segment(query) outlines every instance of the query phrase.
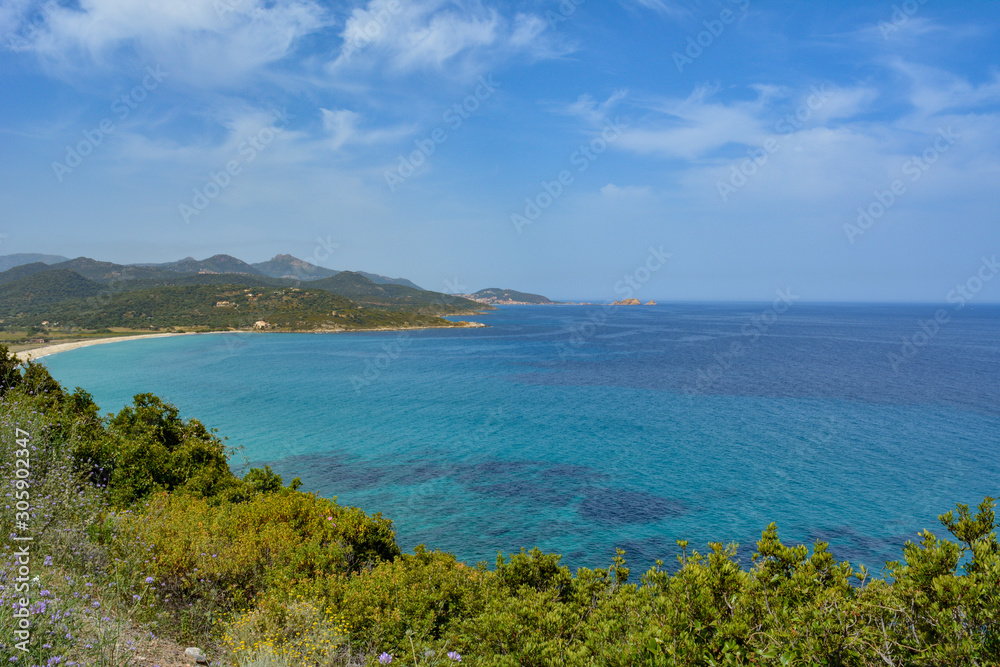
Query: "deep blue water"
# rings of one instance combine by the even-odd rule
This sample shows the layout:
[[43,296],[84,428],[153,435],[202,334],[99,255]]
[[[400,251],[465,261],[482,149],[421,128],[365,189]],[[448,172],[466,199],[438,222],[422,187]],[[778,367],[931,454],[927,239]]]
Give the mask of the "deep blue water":
[[[936,306],[794,306],[776,318],[767,304],[608,308],[591,306],[509,307],[476,318],[490,328],[360,334],[221,334],[132,341],[86,348],[43,359],[58,381],[90,390],[104,411],[118,410],[137,392],[157,393],[243,448],[233,466],[269,464],[288,481],[298,475],[307,489],[393,518],[404,550],[420,543],[450,551],[471,563],[528,546],[562,553],[570,566],[606,566],[619,546],[635,568],[644,569],[657,558],[672,561],[680,538],[703,550],[708,541],[739,542],[745,560],[762,529],[773,520],[786,541],[829,541],[836,556],[877,569],[923,528],[939,529],[936,517],[957,502],[974,503],[1000,490],[1000,308],[948,310],[949,321],[927,338],[918,324],[933,318]],[[915,336],[919,347],[901,349]]]

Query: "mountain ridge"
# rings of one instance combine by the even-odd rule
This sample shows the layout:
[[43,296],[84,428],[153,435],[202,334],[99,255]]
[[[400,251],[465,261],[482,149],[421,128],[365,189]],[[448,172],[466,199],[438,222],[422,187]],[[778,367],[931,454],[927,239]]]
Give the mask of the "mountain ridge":
[[[0,284],[52,269],[68,269],[89,280],[104,283],[123,281],[145,281],[151,286],[158,284],[208,284],[210,275],[244,276],[243,280],[259,279],[276,281],[315,282],[332,279],[341,274],[350,274],[345,279],[327,284],[338,285],[355,295],[378,299],[392,299],[413,305],[447,304],[468,310],[472,302],[488,305],[507,305],[522,304],[539,305],[556,303],[543,296],[509,289],[487,288],[472,294],[445,295],[425,289],[405,278],[394,278],[364,271],[337,270],[319,266],[288,254],[277,254],[269,260],[250,264],[229,254],[217,254],[200,261],[190,256],[172,262],[122,264],[97,260],[83,256],[70,259],[57,255],[44,255],[33,252],[0,256]],[[386,289],[375,289],[357,278],[363,278]],[[276,287],[286,283],[273,283]],[[427,292],[421,296],[415,292]]]

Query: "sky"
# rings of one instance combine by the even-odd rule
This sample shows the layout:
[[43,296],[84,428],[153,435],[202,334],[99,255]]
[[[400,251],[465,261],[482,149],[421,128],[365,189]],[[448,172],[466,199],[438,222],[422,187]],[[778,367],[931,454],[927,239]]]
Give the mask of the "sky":
[[995,258],[1000,252],[1000,2],[949,0],[798,2],[774,0],[358,0],[350,2],[307,0],[1,0],[0,5],[0,254],[38,252],[121,262],[156,262],[226,253],[254,263],[284,252],[327,267],[407,277],[428,289],[457,293],[502,286],[560,299],[771,300],[781,291],[804,301],[944,301],[961,285],[981,304],[1000,301]]

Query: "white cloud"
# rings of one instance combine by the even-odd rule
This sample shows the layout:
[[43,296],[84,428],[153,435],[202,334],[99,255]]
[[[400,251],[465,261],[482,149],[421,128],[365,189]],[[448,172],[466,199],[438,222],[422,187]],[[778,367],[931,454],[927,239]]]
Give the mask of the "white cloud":
[[817,85],[793,93],[786,88],[772,85],[756,84],[747,87],[755,93],[754,98],[725,101],[718,99],[720,91],[717,87],[705,86],[697,88],[686,98],[678,100],[659,100],[643,104],[651,114],[628,129],[615,146],[641,154],[656,155],[672,159],[698,160],[711,158],[716,152],[728,146],[761,146],[769,137],[788,134],[824,125],[834,120],[847,120],[867,111],[879,94],[877,89],[866,86],[844,87]]
[[767,132],[761,113],[762,101],[771,91],[760,92],[756,100],[735,102],[728,105],[711,99],[717,91],[710,87],[699,87],[686,99],[660,102],[654,105],[655,118],[642,126],[631,127],[615,145],[638,153],[659,155],[671,158],[696,159],[730,143],[761,143]]
[[21,11],[18,33],[29,38],[11,43],[10,48],[36,53],[48,67],[62,73],[74,73],[94,64],[112,70],[121,62],[130,63],[136,56],[145,62],[169,66],[175,79],[206,86],[218,86],[242,81],[265,66],[281,60],[290,54],[301,37],[322,28],[328,21],[322,8],[311,0],[172,0],[168,2],[150,2],[146,0],[81,0],[79,9],[48,4],[43,23],[33,24],[31,11]]
[[356,129],[357,122],[359,115],[355,112],[348,110],[340,110],[332,111],[325,109],[321,109],[324,128],[330,136],[330,147],[335,150],[338,149],[350,140]]
[[580,95],[576,101],[559,110],[569,115],[580,117],[593,126],[600,126],[607,122],[612,111],[619,103],[627,98],[628,94],[626,89],[615,90],[605,101],[599,103],[589,94]]
[[617,199],[646,197],[651,194],[651,189],[647,186],[626,186],[622,187],[609,183],[600,189],[601,194],[606,198]]
[[683,16],[686,12],[681,8],[676,6],[672,0],[621,0],[625,6],[636,6],[674,17]]
[[365,7],[354,9],[348,18],[341,34],[343,42],[339,55],[330,65],[331,72],[341,72],[350,67],[371,67],[382,64],[397,75],[420,70],[448,71],[453,74],[464,75],[479,73],[492,64],[519,54],[535,59],[559,56],[569,51],[558,39],[547,34],[548,25],[543,18],[533,14],[519,13],[511,20],[494,9],[484,7],[479,0],[370,0]]
[[344,109],[336,110],[321,109],[324,129],[329,137],[328,145],[335,151],[349,144],[371,144],[395,141],[412,133],[415,128],[407,126],[398,126],[376,129],[364,129],[360,127],[361,116],[356,112]]
[[995,104],[1000,102],[1000,74],[994,73],[990,79],[979,85],[975,85],[964,79],[944,70],[896,59],[891,64],[892,69],[906,77],[910,81],[909,99],[920,116],[928,116],[948,110],[971,109],[984,104]]
[[[802,96],[800,104],[810,109],[810,121],[813,125],[836,119],[849,119],[867,111],[880,95],[879,90],[869,86],[841,87],[824,85],[815,86]],[[810,102],[819,98],[824,99],[816,108],[810,108]]]

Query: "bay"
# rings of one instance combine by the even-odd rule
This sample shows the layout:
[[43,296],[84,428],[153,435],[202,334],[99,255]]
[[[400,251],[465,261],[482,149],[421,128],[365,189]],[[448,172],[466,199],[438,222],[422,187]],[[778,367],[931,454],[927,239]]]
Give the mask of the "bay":
[[104,411],[117,411],[139,392],[155,393],[212,427],[241,449],[232,462],[235,471],[267,464],[286,479],[301,478],[304,489],[393,518],[404,550],[423,542],[472,563],[526,547],[561,553],[570,566],[606,566],[620,547],[634,568],[645,569],[657,559],[672,561],[679,538],[702,550],[709,541],[740,543],[740,557],[747,562],[762,528],[774,520],[786,542],[829,541],[836,556],[877,569],[925,527],[941,533],[936,517],[957,502],[975,503],[1000,490],[1000,307],[947,309],[948,321],[935,329],[930,323],[941,306],[924,305],[795,305],[774,310],[771,304],[672,304],[643,307],[563,306],[507,307],[475,318],[489,328],[341,334],[219,334],[138,340],[79,349],[42,359],[59,382],[89,390]]

